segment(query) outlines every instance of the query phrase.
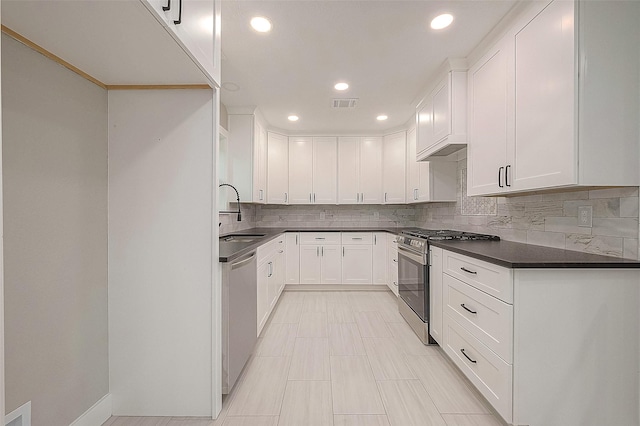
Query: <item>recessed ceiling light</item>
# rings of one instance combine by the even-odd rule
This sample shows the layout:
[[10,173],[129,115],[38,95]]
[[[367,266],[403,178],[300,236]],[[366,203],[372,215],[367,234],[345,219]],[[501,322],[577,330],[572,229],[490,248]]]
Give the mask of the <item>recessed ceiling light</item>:
[[259,32],[268,32],[271,30],[272,26],[269,20],[263,17],[255,17],[251,19],[250,23],[251,25],[254,29],[255,30]]
[[235,83],[231,82],[225,82],[222,84],[222,88],[228,91],[234,92],[239,90],[240,88],[240,86]]
[[387,120],[388,116],[386,115],[380,115],[375,118],[379,121],[382,121]]
[[343,91],[349,88],[349,86],[348,84],[344,82],[341,82],[336,84],[335,85],[334,87],[336,90]]
[[436,30],[445,28],[449,26],[452,22],[453,20],[453,16],[449,14],[443,14],[438,16],[431,21],[431,28]]
[[288,120],[294,122],[299,120],[299,117],[295,115],[290,115],[289,117],[288,115]]

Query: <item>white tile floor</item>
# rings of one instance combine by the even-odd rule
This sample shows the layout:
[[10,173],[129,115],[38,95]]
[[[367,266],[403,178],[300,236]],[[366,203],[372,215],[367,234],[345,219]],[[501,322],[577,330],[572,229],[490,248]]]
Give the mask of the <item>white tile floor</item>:
[[231,394],[224,398],[222,413],[217,420],[161,417],[112,417],[102,426],[307,426],[320,425],[349,426],[455,426],[500,426],[504,423],[494,416],[486,403],[448,360],[439,347],[423,345],[398,313],[395,296],[389,292],[292,292],[286,291],[259,339],[253,355]]

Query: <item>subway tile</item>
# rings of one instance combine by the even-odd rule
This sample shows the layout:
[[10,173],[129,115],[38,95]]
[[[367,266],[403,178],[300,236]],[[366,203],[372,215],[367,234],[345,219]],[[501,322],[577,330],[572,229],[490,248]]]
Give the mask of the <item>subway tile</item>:
[[591,234],[591,229],[587,227],[578,227],[577,217],[546,217],[545,220],[545,231],[552,232],[557,232],[579,234]]
[[566,237],[565,249],[570,250],[620,257],[622,257],[623,251],[623,238],[617,237],[584,235],[576,234],[568,234]]
[[638,218],[639,214],[639,201],[638,197],[627,197],[623,198],[620,198],[620,217],[625,217]]
[[640,260],[638,257],[638,239],[625,238],[623,242],[623,257],[629,259],[633,259]]
[[594,218],[593,220],[592,235],[598,235],[619,237],[632,238],[638,238],[638,218]]
[[543,199],[544,201],[559,200],[585,200],[589,199],[589,191],[570,191],[566,192],[558,192],[554,193],[542,194]]
[[527,231],[527,243],[530,244],[556,248],[563,249],[565,248],[565,242],[566,234],[557,232],[551,232],[532,230]]
[[612,188],[593,190],[589,191],[589,198],[592,199],[603,198],[607,198],[638,197],[638,187],[622,187],[618,188]]
[[563,202],[559,200],[554,200],[552,201],[543,201],[531,202],[525,203],[525,214],[530,215],[535,215],[540,214],[546,216],[561,216],[563,213]]

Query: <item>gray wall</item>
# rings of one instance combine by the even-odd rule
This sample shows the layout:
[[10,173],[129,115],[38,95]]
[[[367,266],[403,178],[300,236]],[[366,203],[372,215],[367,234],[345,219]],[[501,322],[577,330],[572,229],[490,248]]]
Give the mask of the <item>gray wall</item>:
[[2,94],[4,223],[6,412],[10,412],[28,401],[32,401],[32,425],[67,426],[109,391],[107,309],[107,92],[2,34]]

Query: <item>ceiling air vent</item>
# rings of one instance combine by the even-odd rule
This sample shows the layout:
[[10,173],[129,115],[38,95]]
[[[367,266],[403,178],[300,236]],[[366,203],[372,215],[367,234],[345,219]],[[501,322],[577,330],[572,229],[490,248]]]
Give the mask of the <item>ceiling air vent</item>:
[[357,98],[350,98],[346,99],[333,99],[333,102],[332,107],[335,108],[355,108],[358,100]]

